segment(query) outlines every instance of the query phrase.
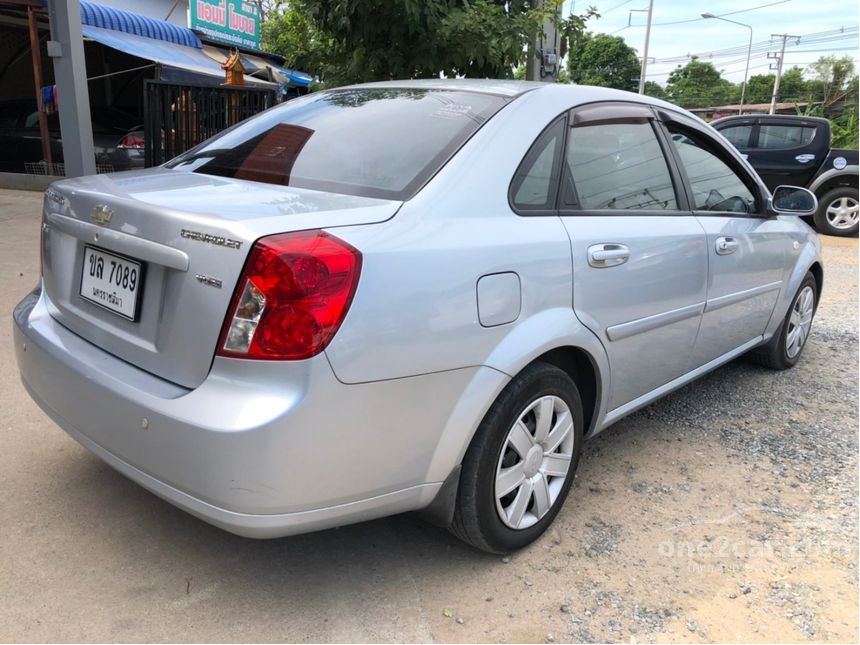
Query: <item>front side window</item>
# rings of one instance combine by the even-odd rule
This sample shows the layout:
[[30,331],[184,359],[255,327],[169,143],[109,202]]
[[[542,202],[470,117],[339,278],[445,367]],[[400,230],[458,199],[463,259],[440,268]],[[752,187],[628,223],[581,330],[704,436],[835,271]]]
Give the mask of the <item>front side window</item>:
[[782,125],[766,125],[762,124],[759,129],[758,148],[765,149],[787,149],[805,146],[813,140],[815,133],[815,128],[808,126]]
[[752,129],[752,125],[739,125],[730,127],[720,130],[720,133],[733,145],[738,148],[748,148],[750,136]]
[[572,178],[580,208],[585,209],[637,210],[641,209],[662,210],[678,209],[669,169],[655,132],[648,119],[632,119],[617,122],[585,124],[571,128],[568,137],[566,160]]
[[169,162],[166,166],[205,174],[354,195],[402,200],[410,198],[480,126],[507,103],[504,97],[471,92],[400,88],[364,88],[321,92],[290,101],[243,122]]
[[692,191],[693,206],[695,210],[706,211],[720,211],[744,213],[754,212],[756,201],[751,191],[730,166],[710,151],[693,135],[686,135],[681,138],[675,136],[676,132],[670,127],[673,144],[678,152],[681,163],[686,172]]

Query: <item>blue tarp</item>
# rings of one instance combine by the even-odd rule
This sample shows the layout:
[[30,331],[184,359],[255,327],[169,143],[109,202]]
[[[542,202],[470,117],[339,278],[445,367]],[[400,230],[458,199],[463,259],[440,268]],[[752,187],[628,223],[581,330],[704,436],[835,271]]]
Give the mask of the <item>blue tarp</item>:
[[117,31],[198,49],[202,48],[202,43],[195,33],[189,29],[181,27],[166,21],[160,20],[117,8],[97,4],[88,0],[80,0],[80,12],[82,25]]
[[313,80],[313,77],[304,72],[293,70],[289,68],[283,68],[275,65],[271,65],[276,79],[280,81],[279,76],[284,76],[292,85],[302,87],[308,87]]

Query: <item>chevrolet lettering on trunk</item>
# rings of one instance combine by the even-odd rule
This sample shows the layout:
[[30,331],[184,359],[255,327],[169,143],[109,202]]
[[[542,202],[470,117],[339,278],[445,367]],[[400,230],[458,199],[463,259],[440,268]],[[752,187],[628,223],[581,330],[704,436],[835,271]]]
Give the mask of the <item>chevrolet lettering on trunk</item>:
[[194,240],[238,250],[242,246],[242,241],[223,237],[225,236],[214,235],[186,229],[181,229],[181,237]]

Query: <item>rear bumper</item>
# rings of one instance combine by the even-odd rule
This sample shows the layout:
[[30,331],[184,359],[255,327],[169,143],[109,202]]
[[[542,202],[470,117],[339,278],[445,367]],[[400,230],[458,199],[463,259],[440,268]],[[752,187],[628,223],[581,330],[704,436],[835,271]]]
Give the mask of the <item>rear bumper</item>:
[[336,380],[324,354],[306,361],[286,362],[247,361],[216,358],[208,379],[195,390],[183,389],[123,362],[65,329],[48,314],[42,294],[34,291],[15,308],[13,338],[22,381],[33,399],[70,435],[112,467],[164,499],[221,528],[248,537],[273,537],[310,531],[422,508],[429,504],[459,457],[450,437],[469,432],[468,427],[451,435],[452,412],[462,410],[462,392],[474,389],[476,382],[489,393],[500,387],[503,375],[487,368],[473,368],[369,384],[345,385]]

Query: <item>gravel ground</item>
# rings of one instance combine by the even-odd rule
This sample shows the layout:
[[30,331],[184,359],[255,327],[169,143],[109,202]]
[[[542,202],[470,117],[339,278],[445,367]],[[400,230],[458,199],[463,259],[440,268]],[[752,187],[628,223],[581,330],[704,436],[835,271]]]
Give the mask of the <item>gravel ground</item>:
[[530,548],[505,559],[479,554],[411,514],[283,540],[251,541],[221,532],[166,504],[104,466],[53,425],[28,398],[19,383],[10,344],[11,308],[37,281],[38,195],[0,190],[0,391],[4,395],[0,415],[0,641],[361,641],[618,642],[731,641],[782,642],[857,641],[858,449],[858,241],[824,237],[827,285],[805,354],[795,369],[777,374],[740,359],[612,427],[587,444],[575,485],[553,528]]

